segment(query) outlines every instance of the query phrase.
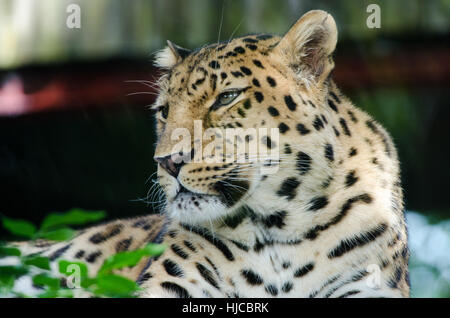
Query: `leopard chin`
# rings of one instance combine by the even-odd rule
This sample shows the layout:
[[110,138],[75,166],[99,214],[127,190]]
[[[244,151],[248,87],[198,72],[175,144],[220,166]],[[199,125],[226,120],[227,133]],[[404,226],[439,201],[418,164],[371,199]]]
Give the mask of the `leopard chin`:
[[171,218],[187,224],[199,224],[214,221],[227,214],[229,209],[223,202],[218,195],[201,194],[190,191],[183,187],[181,189],[171,203],[167,210],[167,212]]

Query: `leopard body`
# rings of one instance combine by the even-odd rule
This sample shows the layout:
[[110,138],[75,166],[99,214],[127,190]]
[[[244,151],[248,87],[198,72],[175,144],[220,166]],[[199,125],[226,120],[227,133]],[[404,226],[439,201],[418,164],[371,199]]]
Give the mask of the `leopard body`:
[[[397,153],[391,138],[384,128],[366,113],[356,107],[339,90],[330,75],[334,66],[332,56],[337,40],[337,29],[332,16],[322,11],[310,11],[297,21],[283,37],[261,34],[239,37],[228,42],[208,45],[192,52],[171,43],[157,55],[156,64],[165,71],[159,82],[160,92],[155,104],[158,140],[154,156],[158,164],[158,181],[166,196],[163,214],[112,222],[85,230],[71,241],[36,247],[25,244],[23,250],[42,253],[54,260],[62,258],[87,261],[94,273],[106,257],[118,251],[134,249],[148,242],[164,243],[168,248],[160,257],[143,260],[136,266],[121,273],[138,282],[142,288],[141,297],[409,297],[407,232],[403,212],[403,199]],[[204,131],[213,127],[215,132],[231,129],[239,130],[237,141],[226,139],[214,146],[215,154],[207,155],[197,149],[200,144],[205,150],[210,141],[195,137],[183,151],[174,150],[179,139],[173,138],[174,132],[181,127],[194,137],[196,125]],[[258,156],[262,151],[273,150],[279,155],[274,159],[257,161],[246,151],[240,154],[249,160],[238,161],[239,153],[226,157],[226,142],[235,146],[255,142]],[[278,137],[258,132],[259,128],[278,128]]]

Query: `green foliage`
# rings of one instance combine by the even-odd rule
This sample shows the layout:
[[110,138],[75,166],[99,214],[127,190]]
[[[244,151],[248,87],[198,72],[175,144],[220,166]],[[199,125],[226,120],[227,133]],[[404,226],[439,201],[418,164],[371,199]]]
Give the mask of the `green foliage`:
[[52,277],[46,274],[39,274],[32,277],[33,284],[41,286],[48,286],[50,290],[55,290],[59,289],[60,285],[60,283],[59,279],[55,278]]
[[29,272],[28,268],[25,266],[20,265],[16,266],[11,266],[7,265],[9,266],[0,266],[0,282],[9,282],[9,278],[12,277],[17,278],[26,274]]
[[46,270],[50,270],[50,263],[48,258],[47,257],[35,256],[31,256],[33,257],[28,257],[22,258],[22,261],[24,265],[32,265],[39,268]]
[[[43,293],[38,295],[39,298],[72,298],[74,297],[73,292],[72,290],[68,289],[48,289]],[[22,295],[16,295],[19,297],[26,297],[28,296]]]
[[106,259],[103,264],[99,271],[99,274],[102,274],[110,272],[113,270],[136,265],[140,261],[142,257],[147,256],[157,256],[161,255],[164,250],[164,246],[155,244],[149,244],[143,248],[132,251],[118,253]]
[[[133,297],[139,289],[137,283],[114,272],[123,268],[136,265],[143,257],[158,256],[164,251],[164,246],[156,244],[150,244],[140,249],[118,253],[107,258],[95,276],[89,276],[87,263],[81,262],[74,262],[66,260],[58,260],[58,266],[59,276],[66,276],[66,281],[80,290],[98,297]],[[23,256],[18,248],[0,244],[0,259],[7,257],[13,258],[13,265],[0,266],[0,295],[13,295],[17,297],[31,297],[25,294],[14,291],[14,284],[17,279],[25,275],[31,275],[33,284],[43,287],[44,291],[36,296],[40,298],[69,298],[74,297],[74,289],[61,285],[60,279],[51,274],[50,261],[48,257],[38,255],[28,256]],[[105,213],[101,211],[86,211],[79,209],[73,209],[65,213],[58,214],[54,213],[47,216],[42,223],[39,229],[34,225],[24,220],[15,220],[4,217],[2,221],[3,226],[14,235],[19,236],[33,240],[39,238],[56,241],[62,241],[70,239],[75,235],[76,231],[67,226],[72,225],[79,225],[100,220],[105,217]]]
[[2,246],[0,246],[0,257],[9,256],[20,256],[21,254],[20,250],[16,248],[12,247]]
[[150,243],[143,248],[127,252],[123,252],[113,255],[106,259],[95,277],[89,277],[86,264],[79,262],[71,262],[64,260],[60,260],[58,264],[60,273],[69,277],[74,274],[74,269],[79,270],[80,282],[80,286],[86,291],[99,297],[133,297],[134,293],[139,290],[139,286],[133,281],[127,278],[118,275],[112,272],[127,267],[136,265],[143,257],[158,256],[164,251],[164,246]]
[[75,236],[76,232],[75,230],[66,227],[60,229],[49,231],[44,231],[39,234],[39,238],[41,238],[54,241],[63,241],[68,240]]
[[40,238],[55,241],[63,241],[71,239],[77,232],[67,226],[72,225],[82,225],[87,223],[99,221],[105,217],[106,213],[103,211],[87,211],[75,208],[65,213],[53,213],[48,215],[43,221],[38,231],[34,224],[24,220],[16,220],[5,217],[2,218],[3,227],[12,233],[11,234],[32,240]]
[[139,290],[139,286],[133,281],[124,277],[118,275],[110,274],[98,276],[96,280],[96,288],[93,290],[95,295],[99,296],[114,297],[132,297],[135,292]]
[[33,238],[33,237],[36,233],[36,226],[29,222],[22,220],[16,220],[5,217],[4,216],[2,220],[3,226],[4,228],[8,230],[13,234],[19,236],[29,238]]
[[73,273],[71,269],[71,264],[73,268],[73,265],[78,266],[79,273],[81,278],[84,278],[88,276],[88,268],[86,264],[81,262],[73,262],[65,260],[60,260],[58,263],[59,274],[60,273],[64,275],[69,275]]

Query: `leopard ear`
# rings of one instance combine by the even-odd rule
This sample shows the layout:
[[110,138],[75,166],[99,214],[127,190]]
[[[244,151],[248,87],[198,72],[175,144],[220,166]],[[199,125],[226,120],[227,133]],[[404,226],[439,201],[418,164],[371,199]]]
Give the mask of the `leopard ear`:
[[169,69],[180,62],[192,52],[187,49],[181,47],[168,40],[167,43],[167,47],[160,51],[156,55],[155,62],[156,66],[167,69]]
[[336,24],[332,16],[325,11],[317,10],[312,10],[303,15],[291,28],[285,35],[274,49],[273,53],[278,54],[305,82],[313,81],[317,83],[321,83],[327,78],[334,66],[334,63],[331,56],[335,48],[337,40],[337,29]]

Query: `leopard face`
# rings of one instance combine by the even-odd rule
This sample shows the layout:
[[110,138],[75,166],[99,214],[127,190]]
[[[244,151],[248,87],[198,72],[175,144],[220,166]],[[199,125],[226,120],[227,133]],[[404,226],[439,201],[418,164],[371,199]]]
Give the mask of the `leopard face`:
[[[171,43],[157,55],[157,65],[166,70],[159,81],[160,92],[155,104],[158,140],[154,158],[158,163],[158,178],[166,196],[168,213],[183,222],[198,223],[225,218],[244,205],[259,206],[263,195],[283,191],[286,197],[294,196],[297,185],[311,177],[310,188],[329,177],[327,158],[322,156],[313,159],[317,146],[332,143],[335,137],[331,125],[326,126],[329,109],[322,108],[327,95],[327,78],[334,65],[330,56],[335,47],[337,34],[335,23],[331,16],[314,11],[298,21],[284,37],[263,34],[246,36],[223,43],[214,44],[192,51],[181,48]],[[297,177],[289,179],[280,187],[280,181],[293,173]]]

